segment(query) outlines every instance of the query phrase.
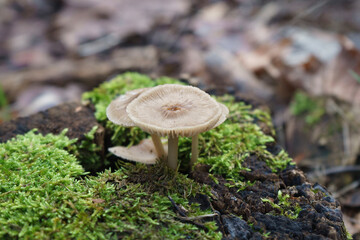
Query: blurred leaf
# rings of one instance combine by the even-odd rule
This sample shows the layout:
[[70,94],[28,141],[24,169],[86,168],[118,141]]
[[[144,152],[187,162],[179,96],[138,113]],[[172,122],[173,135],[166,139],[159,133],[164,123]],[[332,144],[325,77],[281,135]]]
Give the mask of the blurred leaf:
[[6,96],[1,86],[0,87],[0,108],[6,107],[8,105]]
[[325,109],[321,100],[316,100],[309,97],[309,96],[302,92],[298,91],[295,95],[293,100],[291,104],[290,105],[290,110],[293,115],[298,116],[304,114],[306,123],[310,125],[313,125],[320,121],[321,117],[325,114]]
[[7,99],[4,91],[0,84],[0,123],[4,121],[10,120],[11,116],[10,112],[10,108],[9,108]]
[[358,80],[356,81],[360,83],[360,76],[355,72],[351,69],[348,70],[350,75],[356,80]]

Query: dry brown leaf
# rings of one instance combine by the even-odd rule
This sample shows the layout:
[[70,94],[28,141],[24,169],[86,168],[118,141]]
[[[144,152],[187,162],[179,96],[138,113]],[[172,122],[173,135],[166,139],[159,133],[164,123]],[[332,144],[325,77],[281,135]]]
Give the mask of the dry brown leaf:
[[313,81],[316,82],[319,87],[318,89],[308,86],[306,88],[309,92],[313,94],[327,96],[331,96],[354,105],[355,106],[360,106],[360,82],[355,75],[360,75],[360,51],[353,46],[349,48],[346,44],[342,43],[343,48],[340,54],[332,61],[327,65],[314,77]]
[[92,202],[98,204],[98,203],[102,203],[106,201],[105,200],[100,198],[96,198],[98,199],[92,199]]

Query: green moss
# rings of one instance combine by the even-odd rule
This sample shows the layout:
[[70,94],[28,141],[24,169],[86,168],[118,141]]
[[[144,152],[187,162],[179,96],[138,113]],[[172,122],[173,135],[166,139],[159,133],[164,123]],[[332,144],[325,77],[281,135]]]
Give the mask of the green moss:
[[260,234],[266,239],[270,238],[271,232],[267,232],[265,233]]
[[219,98],[218,100],[228,106],[230,111],[229,119],[223,124],[216,128],[202,134],[199,143],[200,147],[199,162],[208,164],[212,166],[211,171],[222,175],[226,175],[229,177],[235,177],[239,171],[244,169],[241,165],[242,161],[252,153],[260,152],[259,153],[266,151],[266,144],[275,141],[272,137],[264,134],[261,130],[259,126],[253,123],[254,117],[254,113],[250,107],[241,102],[237,103],[232,100],[229,96],[226,102]]
[[274,200],[270,199],[262,198],[262,202],[268,203],[278,212],[273,212],[271,213],[275,215],[279,214],[287,217],[291,219],[296,219],[302,209],[299,205],[300,204],[295,204],[290,201],[289,200],[290,196],[287,194],[283,195],[281,190],[279,190],[278,193],[277,199]]
[[98,128],[98,126],[94,126],[89,132],[85,134],[85,140],[81,141],[80,144],[74,145],[73,144],[74,149],[69,151],[75,155],[81,164],[86,170],[94,173],[95,172],[105,166],[101,158],[101,146],[98,146],[94,141],[96,132]]
[[[196,183],[181,174],[168,174],[166,180],[168,188],[164,184],[155,189],[148,184],[137,183],[135,178],[141,170],[144,176],[154,176],[154,172],[165,168],[156,166],[148,169],[144,166],[126,165],[114,173],[107,171],[95,177],[78,178],[84,175],[84,171],[77,161],[74,155],[69,154],[65,149],[74,144],[76,140],[69,140],[65,135],[65,131],[58,136],[51,135],[41,136],[32,131],[0,145],[0,239],[7,239],[21,238],[26,239],[116,239],[120,238],[129,239],[182,239],[186,238],[197,239],[221,239],[221,235],[217,230],[214,222],[202,223],[204,230],[194,224],[181,222],[173,210],[169,195],[176,204],[184,206],[188,211],[188,216],[197,216],[205,214],[210,211],[201,211],[198,205],[189,203],[185,198],[197,192],[206,194],[207,188]],[[185,183],[186,187],[179,187]]]
[[[152,173],[160,168],[150,167],[150,170],[143,166],[128,165],[113,173],[107,171],[99,176],[99,178],[91,178],[87,180],[86,184],[94,189],[94,196],[103,203],[97,205],[103,209],[105,209],[101,217],[102,221],[98,224],[107,231],[111,237],[130,239],[182,239],[186,238],[195,239],[221,239],[221,234],[216,231],[216,227],[214,222],[203,223],[208,230],[208,233],[193,224],[180,222],[172,209],[172,205],[169,197],[177,204],[186,208],[188,212],[188,216],[198,216],[208,213],[208,211],[201,211],[197,204],[189,204],[186,197],[192,194],[184,189],[190,189],[193,185],[195,189],[201,188],[197,183],[191,182],[191,180],[180,174],[177,176],[172,175],[172,179],[167,179],[169,182],[166,187],[158,185],[158,188],[154,189],[150,186],[149,182],[145,183],[137,183],[133,178],[139,175],[136,173],[142,172],[141,176],[146,176],[146,172]],[[186,188],[171,187],[176,181],[178,186],[184,179],[186,178]]]
[[45,137],[39,136],[33,131],[0,145],[0,238],[3,239],[17,236],[26,239],[41,239],[50,238],[54,233],[69,231],[76,218],[76,211],[80,210],[90,195],[80,193],[84,191],[84,187],[78,184],[75,178],[85,173],[77,162],[76,158],[63,149],[74,143],[74,140],[69,140],[65,135],[65,131],[57,137],[50,134]]
[[316,99],[309,97],[306,93],[298,91],[295,95],[293,100],[290,106],[290,110],[293,115],[298,116],[303,115],[305,119],[305,122],[309,125],[313,125],[319,122],[324,114],[325,114],[325,110],[324,103],[321,99]]
[[346,232],[346,236],[348,240],[352,240],[353,238],[352,234],[347,231]]

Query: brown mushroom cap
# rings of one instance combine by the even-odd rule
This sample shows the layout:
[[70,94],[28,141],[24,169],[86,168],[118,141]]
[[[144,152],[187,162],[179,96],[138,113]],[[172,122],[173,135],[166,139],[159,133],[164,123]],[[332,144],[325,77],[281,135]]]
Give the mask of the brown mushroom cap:
[[[124,159],[125,159],[146,164],[155,164],[158,157],[153,143],[151,139],[144,139],[137,145],[129,147],[118,146],[110,148],[108,150],[115,155]],[[168,150],[167,144],[164,144],[164,146],[166,154],[167,154],[167,148]]]
[[152,134],[157,134],[163,136],[175,137],[180,136],[190,137],[213,128],[218,122],[223,112],[222,108],[210,95],[195,87],[172,84],[165,84],[150,89],[139,96],[130,103],[126,108],[129,118],[133,121],[135,125]]
[[123,126],[128,127],[135,126],[134,123],[128,116],[126,109],[129,103],[131,102],[144,92],[150,88],[142,88],[126,92],[126,94],[120,96],[114,100],[110,103],[106,110],[106,114],[109,120],[114,123]]

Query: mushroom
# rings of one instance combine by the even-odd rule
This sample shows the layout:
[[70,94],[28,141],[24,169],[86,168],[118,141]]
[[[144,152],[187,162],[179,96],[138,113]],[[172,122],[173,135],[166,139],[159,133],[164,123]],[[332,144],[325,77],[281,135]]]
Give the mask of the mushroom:
[[168,136],[168,166],[173,169],[177,169],[178,155],[178,137],[193,137],[192,150],[192,158],[191,163],[196,161],[198,153],[198,134],[213,128],[224,121],[228,112],[226,106],[220,104],[203,91],[195,87],[172,84],[165,84],[150,89],[146,91],[129,103],[126,109],[128,116],[133,122],[137,126],[153,135]]
[[[151,139],[144,139],[137,145],[129,147],[118,146],[110,148],[109,147],[109,151],[115,155],[128,160],[142,163],[147,164],[155,164],[157,159],[159,159],[158,154],[157,156],[156,150],[153,143]],[[167,145],[165,143],[165,150],[166,148],[167,150]],[[166,150],[165,151],[166,154]]]
[[[107,108],[106,112],[108,119],[114,123],[122,126],[129,127],[136,126],[132,120],[129,117],[126,111],[127,105],[143,93],[149,90],[151,88],[142,88],[126,92],[126,94],[120,96],[111,102]],[[159,136],[155,134],[151,134],[152,140],[159,158],[165,157],[166,155],[163,145]]]

